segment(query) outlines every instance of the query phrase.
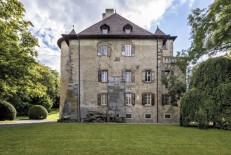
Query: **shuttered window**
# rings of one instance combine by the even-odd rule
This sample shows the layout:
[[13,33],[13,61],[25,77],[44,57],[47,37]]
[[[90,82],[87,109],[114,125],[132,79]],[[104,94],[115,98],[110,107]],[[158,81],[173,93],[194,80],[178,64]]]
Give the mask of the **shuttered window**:
[[135,105],[135,94],[133,93],[125,93],[125,105]]
[[98,95],[98,105],[107,105],[108,101],[108,94],[106,93],[101,93],[99,94]]
[[151,93],[143,93],[142,96],[142,105],[151,106],[152,104],[152,107],[155,103],[155,94]]
[[142,73],[142,82],[146,83],[150,83],[154,82],[155,78],[154,71],[152,70],[143,70]]

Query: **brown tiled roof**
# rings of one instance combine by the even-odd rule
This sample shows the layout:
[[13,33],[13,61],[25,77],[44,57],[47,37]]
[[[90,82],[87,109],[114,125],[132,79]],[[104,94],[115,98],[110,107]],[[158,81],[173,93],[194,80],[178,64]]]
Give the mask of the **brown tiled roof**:
[[[79,36],[90,35],[126,35],[123,30],[123,27],[128,24],[132,26],[132,30],[130,34],[128,35],[143,35],[141,36],[148,35],[153,35],[152,33],[140,27],[128,20],[116,13],[115,13],[110,16],[93,25],[88,28],[84,30],[78,34]],[[100,27],[105,24],[108,25],[110,28],[110,32],[109,30],[108,34],[102,34]]]

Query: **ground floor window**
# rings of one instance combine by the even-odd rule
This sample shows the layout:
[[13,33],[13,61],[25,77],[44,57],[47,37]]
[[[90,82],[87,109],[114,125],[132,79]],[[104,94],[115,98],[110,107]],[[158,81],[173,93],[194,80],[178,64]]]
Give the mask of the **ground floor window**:
[[132,118],[132,114],[126,114],[126,118]]
[[151,114],[145,114],[144,118],[146,119],[150,119],[151,118]]
[[165,115],[164,113],[164,118],[167,119],[171,119],[172,117],[172,115],[167,113]]

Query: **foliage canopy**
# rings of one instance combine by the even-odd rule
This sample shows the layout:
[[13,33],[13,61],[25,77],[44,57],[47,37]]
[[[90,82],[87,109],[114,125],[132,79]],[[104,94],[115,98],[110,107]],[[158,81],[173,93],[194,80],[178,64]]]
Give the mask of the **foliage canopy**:
[[9,102],[14,105],[17,110],[19,115],[23,115],[27,114],[29,107],[34,104],[40,104],[45,106],[49,110],[53,103],[57,104],[58,96],[59,83],[58,78],[58,73],[36,62],[37,51],[35,50],[35,46],[38,46],[38,41],[28,30],[29,26],[33,26],[31,22],[24,20],[24,15],[25,11],[22,3],[16,0],[0,0],[0,31],[1,29],[0,41],[0,100],[4,100]]

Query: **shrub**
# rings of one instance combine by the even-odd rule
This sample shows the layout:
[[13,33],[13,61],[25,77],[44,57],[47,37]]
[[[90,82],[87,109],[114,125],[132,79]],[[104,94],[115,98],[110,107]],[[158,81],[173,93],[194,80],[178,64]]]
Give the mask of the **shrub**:
[[40,105],[34,105],[29,109],[28,114],[29,118],[32,119],[46,119],[48,114],[48,113],[45,107],[44,107]]
[[16,110],[13,105],[12,105],[9,103],[5,101],[0,101],[0,120],[14,120],[16,118],[16,114],[17,114]]

